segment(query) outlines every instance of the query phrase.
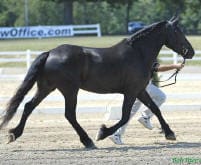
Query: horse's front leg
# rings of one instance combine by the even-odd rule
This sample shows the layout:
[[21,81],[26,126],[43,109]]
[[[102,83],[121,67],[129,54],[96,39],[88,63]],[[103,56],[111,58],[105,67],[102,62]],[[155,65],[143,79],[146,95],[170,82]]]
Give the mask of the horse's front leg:
[[97,140],[102,140],[108,136],[111,135],[118,129],[128,122],[129,118],[130,118],[130,114],[132,106],[135,100],[135,96],[134,98],[133,95],[124,95],[124,99],[122,109],[122,117],[121,119],[118,123],[113,126],[109,128],[108,128],[103,124],[99,130],[99,131],[96,136],[96,140],[99,141]]
[[171,140],[176,140],[175,134],[174,133],[169,127],[169,126],[164,119],[159,108],[158,107],[154,102],[149,95],[145,89],[144,91],[143,91],[139,94],[137,98],[152,111],[157,117],[160,123],[163,130],[164,130],[166,139]]

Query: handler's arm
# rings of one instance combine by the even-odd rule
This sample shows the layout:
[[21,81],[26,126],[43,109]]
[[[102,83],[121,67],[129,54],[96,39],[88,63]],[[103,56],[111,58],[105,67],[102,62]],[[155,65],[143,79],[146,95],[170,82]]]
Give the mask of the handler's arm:
[[159,65],[159,66],[157,70],[158,72],[162,72],[171,70],[175,69],[179,69],[179,70],[183,68],[184,66],[184,64],[179,63],[177,64],[163,65]]

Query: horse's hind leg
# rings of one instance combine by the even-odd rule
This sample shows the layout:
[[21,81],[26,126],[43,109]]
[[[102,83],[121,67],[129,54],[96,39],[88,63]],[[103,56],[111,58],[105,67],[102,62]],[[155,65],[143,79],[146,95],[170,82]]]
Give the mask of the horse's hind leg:
[[23,113],[20,121],[18,125],[14,128],[9,130],[9,136],[8,143],[15,141],[16,139],[22,135],[26,122],[28,117],[32,112],[37,105],[53,90],[47,89],[47,87],[45,88],[38,88],[36,93],[34,97],[28,102],[25,104]]
[[122,117],[120,121],[113,126],[109,128],[108,128],[103,124],[99,130],[96,136],[96,141],[101,140],[105,138],[110,135],[111,135],[118,129],[128,122],[129,118],[130,118],[130,114],[132,106],[135,100],[135,99],[136,98],[131,95],[124,95],[124,98],[122,110]]
[[90,149],[96,148],[93,142],[89,137],[88,135],[80,125],[77,121],[76,116],[76,110],[77,100],[78,88],[73,85],[69,85],[67,82],[68,86],[69,87],[62,87],[62,89],[59,89],[62,93],[64,95],[65,101],[65,116],[68,121],[69,121],[72,126],[76,131],[80,138],[80,140],[86,148],[92,148]]
[[176,140],[176,139],[174,132],[169,128],[169,126],[164,119],[159,108],[158,107],[154,102],[146,91],[146,90],[142,92],[141,92],[139,96],[138,95],[138,99],[152,111],[157,117],[160,123],[163,130],[164,130],[166,139],[171,140]]

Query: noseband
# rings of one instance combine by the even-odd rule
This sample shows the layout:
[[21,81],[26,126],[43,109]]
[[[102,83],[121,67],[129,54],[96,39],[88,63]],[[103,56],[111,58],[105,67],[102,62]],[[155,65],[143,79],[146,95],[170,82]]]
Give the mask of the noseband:
[[189,49],[183,46],[182,53],[183,51],[184,57],[184,59],[189,51]]

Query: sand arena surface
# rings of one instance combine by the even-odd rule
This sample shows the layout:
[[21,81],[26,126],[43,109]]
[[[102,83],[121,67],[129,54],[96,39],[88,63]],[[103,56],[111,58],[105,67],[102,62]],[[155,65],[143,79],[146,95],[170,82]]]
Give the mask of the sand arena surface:
[[[201,151],[201,111],[163,111],[164,116],[171,127],[175,132],[177,136],[177,141],[166,141],[163,134],[159,134],[159,125],[157,119],[153,118],[154,129],[150,131],[141,126],[137,121],[138,113],[129,124],[127,131],[123,139],[126,145],[118,146],[112,143],[108,138],[102,141],[94,141],[98,149],[90,150],[86,150],[80,142],[78,137],[73,129],[62,114],[32,114],[27,123],[23,135],[16,141],[10,144],[5,144],[7,139],[6,136],[8,129],[16,126],[19,120],[20,115],[16,115],[16,116],[5,129],[1,130],[0,137],[0,164],[4,165],[11,164],[35,164],[59,164],[74,164],[78,165],[89,164],[93,165],[96,164],[123,164],[142,165],[147,164],[156,165],[161,164],[165,165],[170,164],[178,164],[178,162],[183,160],[183,164],[188,164],[184,161],[189,161],[194,160],[194,164],[201,164]],[[108,127],[115,123],[115,121],[104,121],[104,114],[102,113],[97,114],[91,113],[79,113],[78,118],[79,122],[88,133],[93,140],[101,124],[105,123]]]

